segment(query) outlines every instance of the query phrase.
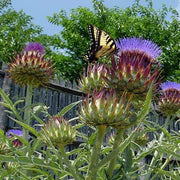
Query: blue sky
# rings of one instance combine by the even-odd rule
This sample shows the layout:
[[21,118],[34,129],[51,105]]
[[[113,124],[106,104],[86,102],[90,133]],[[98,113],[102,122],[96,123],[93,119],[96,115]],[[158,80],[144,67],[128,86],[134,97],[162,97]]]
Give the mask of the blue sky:
[[[52,24],[47,21],[46,16],[50,16],[54,13],[58,13],[61,9],[67,10],[65,11],[70,12],[70,9],[75,8],[79,6],[85,7],[92,8],[92,1],[90,0],[12,0],[12,4],[15,10],[20,11],[18,10],[23,10],[27,15],[31,15],[34,19],[33,18],[33,23],[41,26],[44,28],[44,33],[48,34],[52,34],[57,33],[59,32],[61,28],[56,26]],[[168,7],[171,6],[177,9],[178,10],[180,10],[180,0],[153,0],[154,7],[156,8],[160,8],[163,3],[167,5]],[[113,7],[116,5],[120,7],[124,8],[130,5],[135,1],[133,0],[105,0],[105,5],[108,7]],[[141,0],[142,4],[146,0]]]

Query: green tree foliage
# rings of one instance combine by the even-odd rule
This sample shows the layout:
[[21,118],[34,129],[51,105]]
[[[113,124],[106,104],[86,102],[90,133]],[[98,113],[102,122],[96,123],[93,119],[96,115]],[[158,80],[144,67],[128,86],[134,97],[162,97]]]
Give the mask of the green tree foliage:
[[120,37],[133,37],[133,36],[146,38],[151,40],[161,46],[163,52],[160,60],[162,64],[163,72],[162,73],[166,80],[174,80],[180,78],[178,74],[179,67],[180,45],[180,24],[179,17],[177,11],[172,8],[168,8],[164,5],[162,5],[161,9],[155,10],[151,1],[152,0],[147,0],[147,6],[142,6],[139,1],[140,0],[135,0],[131,7],[127,7],[126,9],[122,9],[121,7],[107,8],[104,4],[103,0],[92,0],[93,6],[92,10],[88,8],[83,7],[79,7],[71,10],[70,15],[68,15],[66,11],[62,10],[58,13],[55,13],[52,17],[48,17],[49,21],[53,24],[64,27],[60,33],[60,38],[59,42],[55,37],[54,46],[63,50],[63,52],[53,54],[55,60],[62,76],[72,80],[74,79],[78,79],[84,66],[85,68],[87,64],[84,60],[84,56],[90,44],[90,40],[87,28],[88,25],[91,24],[95,25],[105,31],[112,36],[112,38],[116,39]]
[[11,4],[11,0],[1,0],[0,5],[0,62],[4,61],[8,62],[13,59],[15,55],[19,53],[27,42],[33,41],[34,38],[38,36],[38,35],[42,30],[39,26],[35,26],[31,21],[32,21],[32,17],[25,14],[23,11],[17,12],[12,8]]

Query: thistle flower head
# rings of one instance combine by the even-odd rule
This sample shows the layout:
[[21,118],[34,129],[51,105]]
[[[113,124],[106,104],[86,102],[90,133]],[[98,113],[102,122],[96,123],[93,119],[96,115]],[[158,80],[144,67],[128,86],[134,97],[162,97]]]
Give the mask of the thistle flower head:
[[23,136],[23,131],[22,130],[14,129],[10,129],[12,130],[8,130],[7,133],[6,133],[8,138],[12,138],[14,136],[12,135]]
[[72,144],[74,140],[75,142],[76,136],[76,129],[66,120],[63,117],[59,116],[53,116],[52,118],[48,120],[48,121],[41,131],[41,134],[42,140],[46,142],[48,144],[50,140],[55,146],[63,145]]
[[10,129],[12,130],[8,130],[7,133],[6,132],[8,138],[13,138],[13,141],[12,139],[13,146],[18,147],[23,145],[21,141],[19,139],[15,138],[14,139],[14,135],[22,137],[23,135],[23,131],[22,130],[14,129]]
[[116,42],[116,45],[119,50],[119,53],[124,52],[135,52],[140,54],[144,54],[145,55],[151,59],[155,59],[160,55],[161,51],[161,49],[154,43],[152,41],[139,38],[131,37],[133,38],[128,38],[118,39],[120,40]]
[[159,99],[158,103],[158,107],[159,111],[163,113],[165,115],[173,115],[180,111],[180,84],[175,82],[165,82],[160,85],[160,86],[162,90],[161,90]]
[[80,111],[79,116],[80,120],[81,120],[87,124],[94,125],[94,126],[101,125],[105,125],[109,126],[118,127],[117,128],[130,126],[132,122],[129,122],[129,117],[131,116],[131,112],[129,110],[130,105],[129,100],[127,103],[126,94],[125,92],[120,99],[117,94],[117,91],[113,90],[104,90],[106,89],[99,91],[94,91],[91,97],[87,96],[80,107]]
[[10,63],[8,73],[9,71],[9,77],[13,79],[15,83],[19,84],[23,86],[24,85],[30,84],[35,87],[40,87],[38,86],[43,85],[48,82],[53,78],[53,66],[50,65],[50,61],[48,61],[44,59],[44,55],[41,54],[37,51],[25,51],[20,55],[15,58],[14,62]]
[[162,90],[162,91],[171,90],[169,89],[174,89],[180,91],[180,84],[176,82],[172,82],[169,81],[162,83],[160,86]]
[[160,54],[161,51],[159,47],[151,41],[139,38],[126,38],[120,39],[116,43],[117,47],[119,51],[117,58],[113,57],[112,60],[111,67],[107,67],[107,73],[108,75],[104,78],[108,87],[117,88],[118,91],[122,92],[126,91],[129,95],[134,94],[134,100],[144,100],[151,84],[154,84],[154,89],[155,91],[160,82],[158,80],[160,72],[159,62],[155,68],[153,68],[155,60]]
[[105,66],[104,64],[100,64],[100,66],[96,61],[94,65],[90,64],[88,64],[87,72],[84,71],[84,73],[80,80],[79,81],[79,89],[83,92],[87,94],[88,93],[92,94],[92,93],[94,90],[95,89],[99,90],[104,87],[105,87],[105,82],[103,78],[104,77],[107,75],[107,71]]
[[35,51],[40,53],[41,54],[45,54],[45,50],[44,47],[41,43],[35,42],[31,42],[25,46],[24,50],[27,51]]
[[140,59],[139,60],[138,55],[134,54],[131,58],[128,53],[126,54],[120,54],[117,60],[114,58],[112,58],[112,64],[111,66],[107,68],[107,72],[108,76],[107,76],[103,79],[105,80],[107,85],[112,88],[116,88],[119,92],[124,93],[122,92],[126,91],[128,95],[133,95],[133,99],[136,100],[144,100],[151,84],[153,83],[154,85],[154,89],[155,91],[159,83],[158,79],[160,72],[159,65],[153,72],[152,69],[152,62],[149,63],[147,67],[145,64],[146,64],[146,58],[144,59]]

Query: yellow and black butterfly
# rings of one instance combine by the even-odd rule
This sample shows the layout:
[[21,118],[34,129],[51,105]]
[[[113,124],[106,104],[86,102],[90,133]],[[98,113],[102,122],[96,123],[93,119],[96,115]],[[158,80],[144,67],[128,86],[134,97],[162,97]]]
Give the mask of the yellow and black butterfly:
[[91,25],[88,26],[89,35],[90,33],[91,44],[89,49],[85,57],[87,60],[87,61],[91,63],[91,62],[96,61],[101,57],[114,53],[116,50],[116,46],[115,42],[105,31],[101,30],[95,26]]

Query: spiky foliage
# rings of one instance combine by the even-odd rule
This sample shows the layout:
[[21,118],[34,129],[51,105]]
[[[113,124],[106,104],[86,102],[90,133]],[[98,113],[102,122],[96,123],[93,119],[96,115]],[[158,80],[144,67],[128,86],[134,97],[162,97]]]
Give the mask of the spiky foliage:
[[126,98],[126,93],[124,93],[119,99],[117,92],[114,90],[102,90],[98,92],[94,91],[91,97],[87,96],[83,101],[82,105],[80,106],[80,110],[79,117],[84,123],[96,126],[98,125],[102,125],[113,126],[117,128],[123,128],[129,126],[131,126],[131,123],[135,123],[130,121],[130,117],[133,113],[129,111],[130,106],[130,102]]
[[76,131],[75,127],[74,127],[66,120],[63,117],[59,116],[53,116],[52,118],[48,120],[48,121],[41,131],[41,135],[42,141],[46,142],[44,143],[48,143],[51,141],[55,146],[64,145],[72,144],[76,139]]
[[158,78],[160,73],[160,69],[156,69],[153,73],[151,72],[152,64],[153,63],[149,63],[147,67],[145,64],[145,61],[139,59],[136,55],[132,56],[132,60],[130,55],[129,57],[127,53],[126,56],[122,55],[119,56],[118,63],[116,63],[116,61],[113,57],[112,62],[112,66],[108,68],[108,75],[105,79],[105,80],[109,87],[113,88],[117,88],[118,91],[122,93],[127,90],[128,95],[132,95],[133,93],[133,99],[142,100],[144,100],[151,84],[152,83],[154,83],[154,91],[158,85]]
[[53,77],[53,72],[54,74],[53,67],[48,59],[48,61],[44,59],[44,55],[41,54],[37,51],[24,51],[23,53],[15,58],[14,62],[10,63],[8,73],[9,71],[9,77],[13,79],[15,83],[19,84],[23,86],[24,85],[30,84],[35,87],[39,87],[39,86],[49,82]]
[[88,64],[87,72],[84,71],[84,73],[80,80],[79,81],[79,89],[83,91],[81,92],[87,93],[93,94],[94,89],[99,90],[104,87],[105,87],[105,82],[103,78],[103,77],[107,75],[107,72],[106,68],[104,64],[100,64],[100,66],[96,61],[94,65],[90,64]]
[[162,91],[161,89],[160,97],[158,103],[158,107],[159,111],[163,113],[163,114],[167,116],[168,115],[172,115],[176,114],[179,110],[180,113],[180,84],[175,82],[166,82],[162,83],[160,87],[161,87]]

